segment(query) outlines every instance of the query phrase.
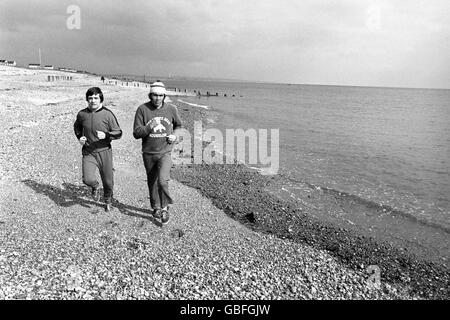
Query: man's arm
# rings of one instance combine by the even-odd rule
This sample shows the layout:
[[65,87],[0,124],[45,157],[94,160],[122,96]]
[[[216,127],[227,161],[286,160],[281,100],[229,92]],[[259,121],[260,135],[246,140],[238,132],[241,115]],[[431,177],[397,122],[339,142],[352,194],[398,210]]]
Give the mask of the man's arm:
[[182,125],[180,116],[179,116],[177,108],[173,105],[172,106],[173,110],[172,119],[172,129],[173,127],[172,133],[167,136],[167,139],[168,143],[172,143],[176,141],[178,139],[177,132],[178,130],[182,128]]
[[133,127],[133,135],[135,139],[138,139],[143,138],[149,135],[151,130],[151,128],[144,123],[144,119],[143,114],[140,108],[136,111]]
[[74,132],[79,142],[82,146],[87,146],[88,144],[87,139],[84,135],[84,130],[80,117],[81,117],[79,112],[77,115],[77,116],[76,120],[74,124]]
[[80,120],[80,116],[81,115],[77,114],[77,117],[73,127],[74,128],[74,132],[78,140],[83,136],[83,128]]
[[119,125],[118,121],[113,112],[111,112],[111,117],[109,123],[109,132],[106,132],[106,137],[112,140],[116,140],[121,138],[122,136],[122,131]]
[[173,134],[174,132],[174,135],[177,130],[182,128],[182,122],[178,112],[178,109],[174,106],[173,124]]

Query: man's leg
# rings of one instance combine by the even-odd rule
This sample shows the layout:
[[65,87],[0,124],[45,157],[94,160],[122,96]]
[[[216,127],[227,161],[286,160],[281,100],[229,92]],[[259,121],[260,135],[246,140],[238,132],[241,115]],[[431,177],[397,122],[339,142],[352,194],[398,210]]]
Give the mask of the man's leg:
[[172,199],[169,192],[169,188],[170,172],[172,164],[171,154],[170,152],[163,155],[158,161],[158,186],[159,196],[161,200],[161,208],[164,208],[173,203]]
[[145,168],[147,176],[147,183],[150,199],[150,204],[153,209],[161,208],[161,203],[158,191],[157,178],[158,180],[158,168],[155,160],[155,156],[143,153],[143,159]]
[[114,185],[113,168],[112,149],[107,149],[96,154],[98,165],[99,163],[99,170],[103,185],[105,204],[111,204],[112,200]]
[[94,200],[98,201],[97,196],[98,194],[99,182],[97,181],[96,172],[98,165],[97,161],[93,155],[89,154],[90,155],[83,155],[82,160],[82,180],[84,184],[92,188],[92,196],[96,199]]

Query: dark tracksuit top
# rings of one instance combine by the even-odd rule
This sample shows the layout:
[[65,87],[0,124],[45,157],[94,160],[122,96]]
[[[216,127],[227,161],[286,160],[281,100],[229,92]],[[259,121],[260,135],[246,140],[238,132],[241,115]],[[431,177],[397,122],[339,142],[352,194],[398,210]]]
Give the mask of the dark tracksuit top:
[[[79,139],[84,136],[88,139],[82,149],[83,159],[82,164],[83,178],[83,182],[87,185],[93,188],[97,188],[98,184],[95,173],[96,166],[100,171],[104,189],[104,194],[106,202],[110,201],[113,193],[114,182],[113,177],[113,166],[112,157],[111,140],[121,139],[122,131],[114,114],[108,108],[103,107],[93,112],[88,107],[78,112],[74,127],[75,136]],[[105,139],[98,139],[96,131],[102,131],[106,135]]]
[[[87,137],[87,142],[82,149],[82,154],[85,155],[109,149],[111,148],[111,140],[120,139],[122,135],[122,131],[115,116],[112,111],[104,107],[92,112],[89,108],[82,109],[78,114],[74,126],[74,131],[78,140],[83,136]],[[96,131],[101,131],[106,133],[106,139],[98,139]]]

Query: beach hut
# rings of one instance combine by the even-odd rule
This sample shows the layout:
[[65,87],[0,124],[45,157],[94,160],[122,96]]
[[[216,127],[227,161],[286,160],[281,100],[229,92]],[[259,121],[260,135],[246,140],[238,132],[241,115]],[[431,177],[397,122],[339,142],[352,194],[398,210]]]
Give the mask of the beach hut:
[[46,65],[45,64],[44,69],[50,70],[54,70],[54,66],[50,65]]
[[5,63],[6,65],[6,60],[0,59],[0,64],[4,65]]
[[30,64],[27,66],[31,69],[36,69],[40,68],[40,64]]
[[7,64],[9,66],[16,66],[16,61],[7,61],[6,65]]

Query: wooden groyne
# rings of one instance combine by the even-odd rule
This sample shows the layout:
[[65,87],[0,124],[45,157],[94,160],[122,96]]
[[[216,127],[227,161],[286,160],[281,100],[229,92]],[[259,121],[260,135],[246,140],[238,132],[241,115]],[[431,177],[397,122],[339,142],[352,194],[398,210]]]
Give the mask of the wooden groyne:
[[[209,91],[203,93],[199,90],[195,90],[192,92],[187,89],[184,89],[176,87],[166,87],[168,91],[169,95],[191,96],[204,97],[239,97],[243,97],[243,95],[232,94],[224,93],[219,94],[217,91],[213,93]],[[143,82],[126,79],[108,79],[101,77],[101,82],[107,85],[112,85],[124,87],[133,87],[146,88],[150,88],[151,82]]]
[[59,76],[55,75],[48,75],[47,77],[47,81],[52,82],[62,80],[73,80],[73,78],[72,76],[58,75]]
[[[204,94],[200,91],[198,90],[194,90],[195,95],[199,97],[217,97],[222,96],[222,93],[220,96],[218,92],[212,93],[208,91]],[[233,94],[230,95],[226,93],[223,93],[223,98],[224,97],[237,97],[237,95]],[[239,97],[243,97],[243,95],[239,95]]]

